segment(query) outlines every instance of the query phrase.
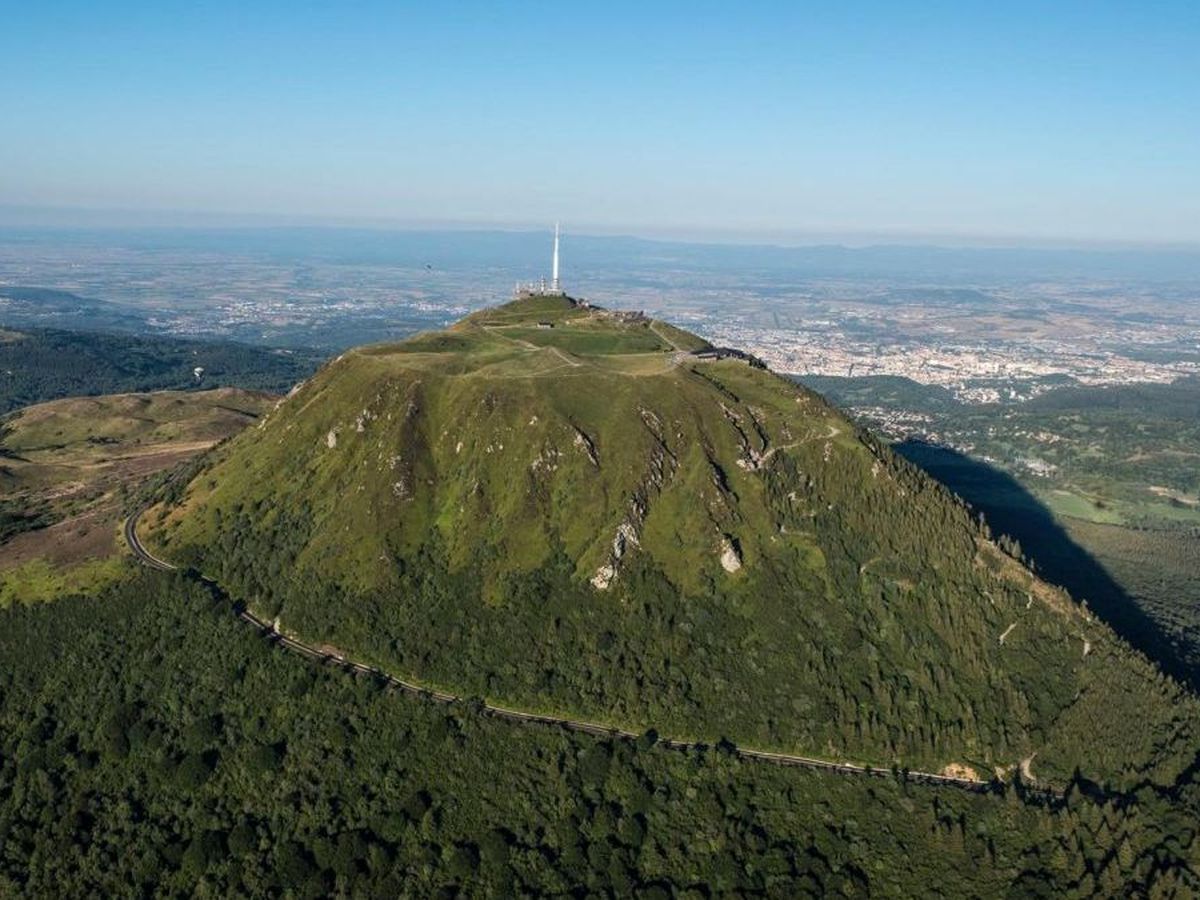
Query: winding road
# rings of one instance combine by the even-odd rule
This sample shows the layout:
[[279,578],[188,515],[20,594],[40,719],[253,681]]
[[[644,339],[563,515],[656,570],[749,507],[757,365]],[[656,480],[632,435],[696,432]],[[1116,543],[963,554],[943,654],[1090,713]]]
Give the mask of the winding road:
[[[914,783],[949,786],[977,793],[985,793],[996,789],[998,783],[928,772],[894,769],[732,746],[728,751],[741,758],[771,762],[779,765],[858,776],[891,777]],[[354,661],[339,653],[320,649],[282,633],[271,623],[257,617],[241,601],[232,603],[233,614],[278,646],[318,662],[338,664],[351,671],[372,676],[408,694],[444,704],[472,702],[470,698],[445,692],[401,679],[380,669]],[[474,701],[482,712],[496,718],[516,722],[541,724],[601,737],[637,741],[642,735],[604,724],[518,710],[480,701]],[[162,571],[177,571],[177,567],[154,556],[142,543],[136,532],[138,519],[143,509],[126,518],[123,528],[125,539],[134,557],[145,566]],[[657,737],[656,744],[678,750],[712,748],[708,743]],[[210,578],[196,576],[227,600],[229,596]],[[1043,787],[1035,792],[1060,798],[1062,793]]]
[[151,554],[141,542],[136,533],[136,525],[142,511],[140,510],[125,520],[123,528],[125,540],[131,551],[140,563],[151,568],[162,571],[171,571],[176,570],[176,566],[161,560]]

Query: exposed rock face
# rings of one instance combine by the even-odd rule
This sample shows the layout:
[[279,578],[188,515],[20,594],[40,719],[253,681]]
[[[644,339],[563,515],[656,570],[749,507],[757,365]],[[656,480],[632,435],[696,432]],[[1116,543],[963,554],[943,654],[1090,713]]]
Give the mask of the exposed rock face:
[[[677,469],[678,461],[663,440],[661,421],[654,413],[643,408],[640,412],[647,429],[654,435],[658,445],[650,456],[646,473],[638,487],[628,498],[628,512],[626,520],[619,525],[613,539],[609,561],[600,567],[589,581],[598,591],[607,589],[619,571],[621,559],[631,547],[640,547],[639,530],[645,522],[651,497],[659,493],[670,475]],[[598,467],[598,461],[591,440],[576,428],[575,445],[587,448],[590,461]]]
[[574,442],[575,446],[585,452],[592,465],[598,467],[599,461],[594,442],[582,431],[577,428],[575,429]]
[[616,569],[614,565],[610,564],[605,564],[599,568],[590,580],[591,585],[598,590],[606,590],[611,584],[616,575]]
[[336,448],[337,444],[337,433],[335,429],[331,429],[326,436],[326,444],[327,448],[332,449]]
[[633,525],[628,522],[623,522],[617,529],[612,542],[611,561],[600,567],[590,580],[593,587],[599,590],[606,590],[611,584],[617,573],[617,567],[620,560],[629,548],[639,546],[639,540],[636,530]]
[[613,541],[613,554],[616,559],[620,559],[623,556],[627,546],[639,546],[639,540],[636,532],[634,526],[627,522],[621,524],[618,528]]
[[981,781],[978,773],[974,768],[966,764],[957,762],[951,762],[944,766],[939,774],[954,778],[964,779],[972,781]]
[[742,568],[742,558],[735,541],[727,537],[723,537],[721,547],[720,562],[723,569],[728,573],[732,573],[736,572]]

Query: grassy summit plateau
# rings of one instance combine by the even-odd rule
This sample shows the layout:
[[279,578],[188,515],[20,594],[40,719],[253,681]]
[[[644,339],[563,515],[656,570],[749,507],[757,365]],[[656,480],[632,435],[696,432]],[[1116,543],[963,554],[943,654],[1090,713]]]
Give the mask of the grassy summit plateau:
[[630,728],[849,760],[930,769],[958,763],[985,777],[1024,765],[1027,775],[1063,784],[1075,770],[1103,783],[1167,782],[1193,761],[1195,703],[1066,595],[1042,583],[994,546],[963,504],[811,392],[736,358],[705,358],[705,341],[660,322],[588,308],[564,298],[539,298],[481,311],[445,331],[350,351],[329,364],[257,424],[220,448],[177,500],[144,516],[146,540],[167,558],[196,566],[286,629],[409,677],[520,708],[575,715]]

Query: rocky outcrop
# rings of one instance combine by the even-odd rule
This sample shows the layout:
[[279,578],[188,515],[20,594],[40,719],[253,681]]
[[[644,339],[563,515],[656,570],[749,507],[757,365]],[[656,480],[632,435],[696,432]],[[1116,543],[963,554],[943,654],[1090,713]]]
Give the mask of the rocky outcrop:
[[743,564],[740,550],[735,539],[725,536],[721,540],[720,557],[720,563],[722,567],[726,572],[731,574],[740,570]]

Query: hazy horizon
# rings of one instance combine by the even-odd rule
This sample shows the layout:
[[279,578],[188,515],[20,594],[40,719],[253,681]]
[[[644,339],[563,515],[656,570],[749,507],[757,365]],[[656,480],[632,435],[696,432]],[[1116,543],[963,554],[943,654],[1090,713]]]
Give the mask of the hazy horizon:
[[130,233],[145,232],[284,232],[288,231],[371,232],[405,234],[530,234],[551,233],[556,222],[561,223],[565,235],[573,237],[627,239],[651,242],[790,250],[837,248],[860,250],[883,248],[925,250],[985,250],[1054,252],[1175,254],[1200,257],[1200,241],[1148,241],[1003,234],[962,234],[890,231],[742,230],[665,225],[645,226],[562,221],[501,220],[407,219],[306,216],[282,216],[268,213],[242,214],[182,210],[54,207],[16,207],[0,204],[0,239],[21,233],[54,232]]
[[1193,50],[1200,31],[1200,9],[1188,4],[907,8],[872,2],[839,9],[765,5],[736,11],[692,4],[608,5],[602,9],[464,6],[456,17],[417,7],[370,3],[334,10],[275,4],[68,4],[14,10],[0,39],[0,77],[9,88],[0,102],[10,139],[0,144],[0,206],[98,217],[176,219],[525,226],[562,220],[581,231],[770,242],[1099,243],[1200,244],[1200,70]]

